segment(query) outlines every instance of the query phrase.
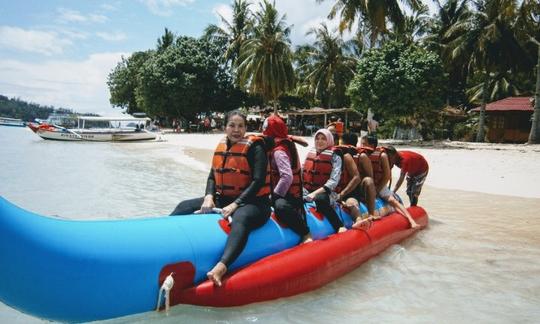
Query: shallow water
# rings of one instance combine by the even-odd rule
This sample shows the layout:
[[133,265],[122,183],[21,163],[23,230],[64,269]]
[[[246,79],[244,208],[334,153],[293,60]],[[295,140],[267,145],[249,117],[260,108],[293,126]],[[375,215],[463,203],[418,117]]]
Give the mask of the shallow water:
[[[173,307],[168,315],[149,312],[107,321],[105,323],[161,323],[196,322],[242,323],[249,322],[278,323],[325,323],[335,321],[347,323],[369,322],[460,323],[464,322],[497,323],[519,322],[538,323],[540,312],[540,199],[509,197],[429,187],[429,179],[419,202],[431,216],[429,227],[411,238],[391,247],[356,270],[316,291],[284,299],[239,307],[222,309],[181,305]],[[180,146],[171,142],[151,143],[76,143],[44,141],[28,130],[0,127],[0,195],[22,207],[38,213],[75,219],[136,217],[168,214],[181,199],[198,196],[203,193],[207,173],[205,166],[185,154]],[[0,323],[41,323],[46,321],[23,314],[0,303]]]

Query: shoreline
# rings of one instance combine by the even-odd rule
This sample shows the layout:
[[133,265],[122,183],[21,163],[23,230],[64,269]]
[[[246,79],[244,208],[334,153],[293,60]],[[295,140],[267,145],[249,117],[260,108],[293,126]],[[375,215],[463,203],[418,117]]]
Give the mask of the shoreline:
[[[535,172],[534,167],[540,160],[540,145],[477,143],[453,142],[448,141],[419,143],[415,142],[380,140],[382,145],[395,145],[398,150],[413,150],[425,156],[430,165],[430,172],[427,179],[426,186],[444,189],[467,191],[514,197],[535,198],[540,198],[540,186],[536,185],[540,183],[540,172]],[[184,154],[205,165],[209,168],[213,149],[224,133],[208,134],[182,134],[166,135],[169,145],[179,145]],[[309,148],[298,147],[300,157],[303,161]],[[397,181],[399,174],[399,168],[393,168],[393,181]],[[312,142],[313,137],[305,137],[307,141]]]

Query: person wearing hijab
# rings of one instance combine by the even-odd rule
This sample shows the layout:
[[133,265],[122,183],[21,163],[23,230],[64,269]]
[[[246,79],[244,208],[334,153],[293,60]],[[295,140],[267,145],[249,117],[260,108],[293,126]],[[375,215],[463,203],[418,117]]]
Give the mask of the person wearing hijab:
[[271,152],[269,158],[271,170],[271,196],[275,214],[279,221],[285,224],[300,236],[302,244],[312,241],[312,239],[304,216],[303,207],[301,173],[301,168],[298,153],[295,144],[292,139],[288,134],[288,129],[283,119],[276,115],[272,115],[265,120],[263,126],[263,135],[272,138],[275,144]]
[[304,192],[306,201],[314,201],[318,212],[324,215],[329,221],[335,232],[342,232],[346,230],[341,220],[332,206],[330,198],[333,192],[339,193],[340,189],[339,186],[343,165],[341,151],[334,147],[334,139],[332,133],[326,129],[319,129],[315,135],[315,147],[310,150],[304,163],[303,170]]

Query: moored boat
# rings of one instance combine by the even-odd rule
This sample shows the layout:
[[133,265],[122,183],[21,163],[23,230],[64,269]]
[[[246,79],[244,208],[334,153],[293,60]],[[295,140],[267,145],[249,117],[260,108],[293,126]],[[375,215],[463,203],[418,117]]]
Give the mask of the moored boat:
[[3,117],[0,117],[0,126],[22,127],[26,127],[26,123],[20,119]]
[[[180,303],[219,306],[232,306],[289,296],[317,288],[356,268],[367,259],[415,232],[401,215],[393,213],[376,222],[367,231],[353,230],[331,236],[332,228],[324,217],[314,212],[313,205],[306,204],[308,225],[316,241],[297,246],[300,239],[296,234],[273,219],[250,235],[247,246],[237,260],[230,266],[231,273],[224,278],[223,286],[218,288],[206,281],[206,273],[220,257],[228,235],[229,223],[216,214],[122,220],[76,221],[47,217],[29,212],[14,205],[0,197],[0,300],[8,305],[32,315],[51,320],[78,322],[111,318],[153,310],[156,306],[161,282],[171,274],[174,279],[170,301],[172,305]],[[427,224],[427,215],[421,207],[408,209],[422,227]],[[348,227],[352,222],[348,215],[339,209],[339,213]],[[378,210],[384,214],[387,207],[378,201]]]
[[79,116],[77,119],[77,128],[68,128],[52,124],[45,123],[40,125],[34,125],[28,126],[38,135],[44,139],[51,140],[74,141],[96,141],[100,142],[113,141],[132,141],[155,140],[158,136],[156,133],[146,130],[144,126],[151,119],[147,118],[123,117],[105,117]]

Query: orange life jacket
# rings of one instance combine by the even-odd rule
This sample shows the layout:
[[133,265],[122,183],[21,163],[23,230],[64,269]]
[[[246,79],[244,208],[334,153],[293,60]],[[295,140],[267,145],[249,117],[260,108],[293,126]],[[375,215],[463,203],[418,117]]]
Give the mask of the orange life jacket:
[[336,121],[334,125],[336,129],[336,133],[341,137],[344,133],[344,123],[340,121]]
[[[357,152],[355,147],[351,145],[338,145],[340,146],[336,146],[336,148],[340,149],[343,155],[347,154],[351,155],[357,168],[358,168],[359,161],[359,157],[358,152]],[[341,188],[345,188],[352,179],[352,175],[350,174],[349,173],[345,165],[345,160],[343,157],[343,168],[340,179],[340,182],[338,186]]]
[[[293,176],[293,180],[289,188],[288,193],[295,198],[302,198],[302,180],[301,175],[302,169],[299,160],[299,156],[295,145],[293,141],[289,138],[283,138],[281,139],[275,139],[275,145],[272,151],[272,156],[275,151],[281,150],[285,152],[288,156],[291,163],[291,167]],[[271,187],[275,188],[280,179],[280,175],[278,170],[272,169],[271,172]]]
[[376,186],[377,186],[381,183],[383,176],[383,170],[382,166],[381,155],[385,150],[385,149],[381,147],[377,147],[369,156],[372,165],[373,171],[373,178],[375,185]]
[[[306,158],[303,168],[303,175],[304,187],[310,192],[311,192],[323,186],[328,180],[332,171],[332,157],[334,153],[339,153],[339,149],[332,147],[317,154],[317,152],[314,148],[310,150]],[[342,190],[339,184],[334,191],[338,193]]]
[[[227,150],[227,137],[223,138],[216,147],[212,162],[212,170],[214,174],[216,187],[216,191],[219,195],[227,197],[237,197],[248,187],[252,180],[252,174],[247,155],[250,148],[254,143],[265,140],[259,136],[248,136],[234,144]],[[256,196],[266,196],[270,194],[270,172],[268,163],[265,184],[261,187]]]

